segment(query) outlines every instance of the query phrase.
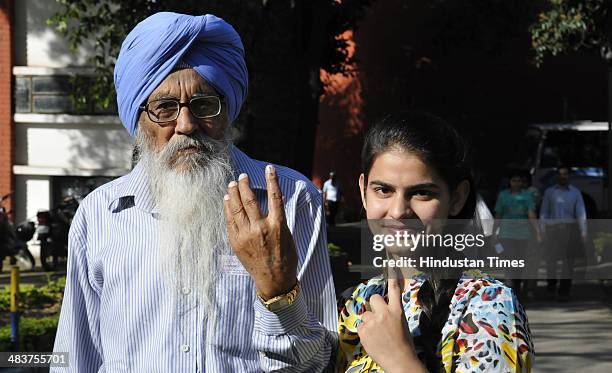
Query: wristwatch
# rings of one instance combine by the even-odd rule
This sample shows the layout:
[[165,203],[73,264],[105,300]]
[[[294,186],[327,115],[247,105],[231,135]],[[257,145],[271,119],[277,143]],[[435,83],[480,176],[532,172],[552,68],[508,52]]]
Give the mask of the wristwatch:
[[291,305],[295,300],[300,290],[299,281],[297,281],[296,284],[288,293],[277,296],[267,300],[264,300],[260,292],[256,291],[257,296],[260,302],[269,310],[273,312],[277,312]]

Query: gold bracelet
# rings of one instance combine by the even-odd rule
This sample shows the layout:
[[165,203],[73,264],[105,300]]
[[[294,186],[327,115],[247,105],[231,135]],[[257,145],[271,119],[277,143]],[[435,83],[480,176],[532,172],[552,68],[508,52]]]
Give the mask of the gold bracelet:
[[296,284],[288,293],[279,295],[267,300],[264,300],[262,294],[256,289],[256,294],[261,303],[270,311],[275,312],[285,308],[292,304],[296,299],[300,289],[299,282],[297,280]]

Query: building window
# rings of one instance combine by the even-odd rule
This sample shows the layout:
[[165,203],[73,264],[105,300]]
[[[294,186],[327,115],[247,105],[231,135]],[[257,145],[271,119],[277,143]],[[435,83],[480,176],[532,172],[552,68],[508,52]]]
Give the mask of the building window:
[[51,75],[39,76],[17,75],[15,78],[15,88],[14,92],[15,108],[15,113],[66,114],[79,114],[112,115],[117,114],[117,108],[114,102],[107,108],[102,108],[90,101],[85,106],[77,108],[74,103],[73,93],[76,91],[75,84],[86,85],[93,79],[89,77],[81,77],[77,78],[66,75]]

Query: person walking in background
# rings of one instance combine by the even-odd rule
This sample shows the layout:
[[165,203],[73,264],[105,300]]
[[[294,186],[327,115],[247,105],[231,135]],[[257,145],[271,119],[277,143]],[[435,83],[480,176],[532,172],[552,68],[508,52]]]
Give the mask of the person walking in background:
[[563,301],[569,300],[570,291],[573,273],[574,261],[582,246],[586,242],[587,232],[586,211],[583,198],[580,190],[569,183],[570,168],[566,166],[560,166],[557,170],[557,183],[547,189],[544,194],[540,211],[541,228],[546,237],[548,292],[554,294],[557,282],[556,274],[558,261],[562,261],[561,279],[558,291],[558,300]]
[[325,203],[327,224],[331,226],[335,226],[335,221],[339,206],[342,196],[342,191],[334,171],[329,172],[329,179],[324,183],[322,191]]
[[535,207],[536,216],[538,215],[540,206],[542,201],[542,194],[540,190],[533,184],[533,180],[532,175],[528,172],[523,172],[522,175],[523,184],[526,191],[530,193],[534,201]]
[[[537,276],[539,264],[542,257],[541,245],[543,240],[543,234],[540,234],[541,239],[538,241],[531,240],[528,245],[527,264],[523,272],[526,282],[523,286],[527,293],[527,298],[533,298],[535,289],[537,288]],[[535,213],[536,219],[539,218],[539,213],[542,200],[542,191],[534,185],[532,174],[528,171],[524,171],[522,175],[525,189],[531,195],[535,205]]]
[[[532,228],[537,241],[541,241],[535,209],[535,203],[531,193],[525,189],[521,173],[518,170],[514,170],[510,173],[509,188],[501,191],[497,198],[495,209],[496,227],[499,226],[499,230],[498,237],[504,249],[504,256],[508,259],[527,260],[529,243],[533,237]],[[506,278],[512,280],[512,286],[518,296],[527,293],[527,281],[523,282],[523,271],[517,268],[513,268],[507,272]],[[531,223],[531,228],[528,222],[528,219]]]

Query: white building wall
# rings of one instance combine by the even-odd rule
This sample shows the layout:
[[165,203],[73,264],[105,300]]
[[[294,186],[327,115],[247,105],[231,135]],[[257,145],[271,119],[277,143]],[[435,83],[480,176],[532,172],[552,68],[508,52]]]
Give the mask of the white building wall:
[[25,179],[26,193],[29,197],[26,203],[26,218],[30,218],[34,217],[39,209],[47,209],[51,208],[51,204],[49,191],[50,187],[48,179],[39,178],[39,179],[29,177]]
[[14,221],[18,223],[27,219],[36,222],[36,212],[39,210],[47,210],[51,208],[51,178],[45,175],[41,176],[37,175],[23,175],[17,174],[14,169],[14,200],[13,211]]
[[47,19],[57,12],[60,6],[55,0],[19,0],[14,2],[14,9],[15,23],[13,39],[15,64],[19,66],[33,66],[60,67],[84,65],[88,57],[92,55],[92,42],[89,48],[79,48],[75,53],[71,52],[66,41],[63,36],[47,25]]
[[[14,117],[14,163],[13,167],[15,195],[14,212],[17,221],[35,217],[37,210],[53,208],[53,176],[98,176],[117,177],[129,172],[131,159],[132,141],[127,132],[121,125],[118,116],[16,113]],[[14,2],[14,67],[13,72],[15,76],[63,76],[83,73],[88,56],[92,55],[93,48],[81,48],[75,53],[70,52],[64,37],[47,25],[47,19],[58,10],[59,6],[55,0],[19,0]]]
[[[33,167],[46,168],[61,168],[72,174],[79,175],[81,170],[120,169],[126,170],[130,169],[132,141],[124,127],[119,124],[117,118],[111,117],[112,123],[86,123],[82,122],[72,123],[51,122],[43,123],[31,123],[37,117],[56,121],[65,120],[56,118],[60,116],[32,114],[28,115],[17,114],[15,126],[15,164]],[[74,116],[75,120],[80,120],[80,116]]]
[[117,177],[128,173],[131,167],[132,147],[132,140],[117,118],[113,116],[84,116],[33,114],[15,114],[14,123],[15,142],[13,171],[15,175],[16,204],[14,209],[16,221],[32,218],[39,209],[48,209],[56,203],[51,200],[53,176],[98,176]]

